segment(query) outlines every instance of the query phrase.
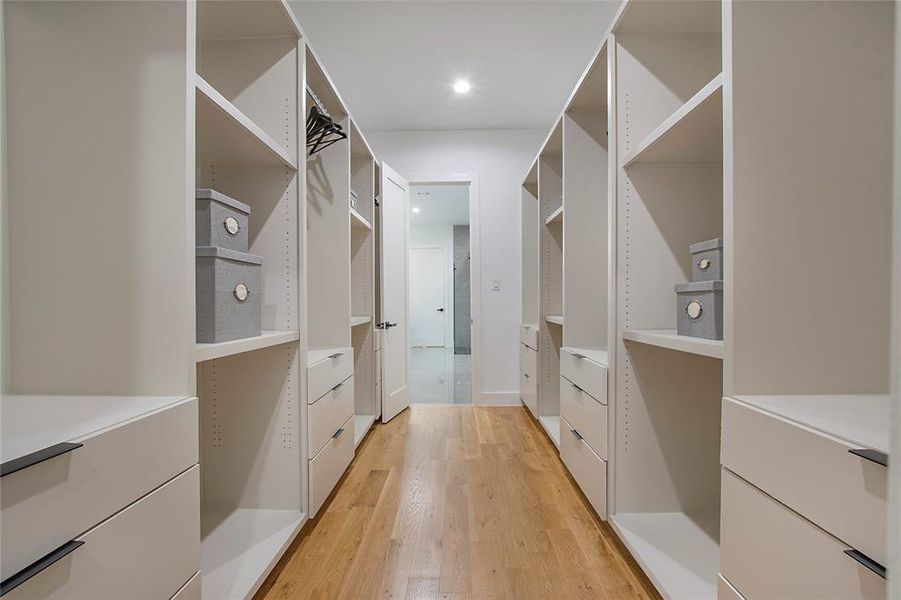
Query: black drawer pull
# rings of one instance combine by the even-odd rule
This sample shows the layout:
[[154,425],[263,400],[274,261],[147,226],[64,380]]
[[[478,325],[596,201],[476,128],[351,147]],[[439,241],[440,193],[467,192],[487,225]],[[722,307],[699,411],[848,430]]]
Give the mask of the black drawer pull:
[[578,440],[582,440],[583,438],[583,436],[575,429],[571,429],[571,432],[576,439]]
[[339,383],[330,390],[333,392],[339,390],[344,384],[344,382]]
[[579,392],[584,392],[583,388],[582,388],[576,384],[571,382],[572,387]]
[[84,544],[84,541],[73,540],[61,546],[0,583],[0,597],[16,588],[69,554]]
[[870,461],[887,467],[888,456],[886,453],[873,449],[849,449],[850,453]]
[[346,430],[342,427],[333,434],[332,438],[335,439],[336,439]]
[[328,356],[327,358],[331,359],[335,359],[340,357],[344,353],[338,352],[340,353],[335,353]]
[[886,578],[886,568],[859,551],[855,549],[847,550],[843,552],[870,570],[884,579]]
[[0,466],[0,477],[4,477],[8,475],[61,455],[72,451],[84,445],[79,443],[63,442],[48,447],[31,453],[18,458],[3,462]]

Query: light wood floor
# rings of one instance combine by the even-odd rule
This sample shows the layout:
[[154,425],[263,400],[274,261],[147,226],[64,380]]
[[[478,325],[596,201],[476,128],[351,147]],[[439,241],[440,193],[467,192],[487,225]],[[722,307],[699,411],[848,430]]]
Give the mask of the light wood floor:
[[343,481],[316,519],[307,525],[295,545],[257,595],[268,600],[304,598],[401,599],[627,599],[656,597],[648,582],[615,541],[615,534],[592,515],[559,459],[555,449],[524,408],[415,405],[385,425],[379,425],[366,437]]

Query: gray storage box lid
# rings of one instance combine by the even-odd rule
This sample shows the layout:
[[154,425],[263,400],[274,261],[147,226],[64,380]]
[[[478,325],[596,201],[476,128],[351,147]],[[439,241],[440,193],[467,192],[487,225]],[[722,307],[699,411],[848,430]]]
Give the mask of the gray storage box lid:
[[195,200],[211,200],[224,205],[248,215],[252,212],[250,206],[232,198],[215,190],[206,188],[195,190]]
[[691,282],[675,285],[675,292],[692,292],[715,291],[719,291],[723,290],[723,280],[711,280],[707,281]]
[[723,247],[723,238],[716,238],[714,239],[690,245],[689,250],[691,254],[694,254],[711,250],[721,248]]
[[219,258],[231,260],[248,264],[260,265],[263,261],[262,257],[260,256],[215,246],[198,246],[196,249],[196,257],[200,258],[204,257],[213,258]]

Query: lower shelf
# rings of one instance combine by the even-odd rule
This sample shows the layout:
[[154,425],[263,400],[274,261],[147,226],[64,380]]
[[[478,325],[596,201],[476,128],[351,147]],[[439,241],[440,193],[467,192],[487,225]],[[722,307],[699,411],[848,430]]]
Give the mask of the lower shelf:
[[202,597],[217,600],[250,598],[262,584],[306,521],[306,514],[298,511],[255,509],[203,509],[201,520],[202,536],[201,553]]
[[354,426],[355,426],[354,433],[355,438],[354,443],[355,448],[358,446],[375,421],[375,415],[355,415],[355,419]]
[[680,335],[674,330],[624,330],[622,339],[674,350],[718,359],[722,359],[724,355],[724,342],[720,340],[711,340]]
[[551,438],[557,448],[560,446],[560,416],[540,416],[539,421],[547,433]]
[[201,362],[247,352],[281,344],[298,341],[300,337],[300,332],[296,330],[283,331],[269,330],[263,330],[259,336],[218,343],[197,343],[195,349],[195,362]]
[[719,563],[719,512],[693,513],[617,513],[610,518],[611,523],[628,549],[664,598],[675,600],[714,600],[717,596],[716,586]]

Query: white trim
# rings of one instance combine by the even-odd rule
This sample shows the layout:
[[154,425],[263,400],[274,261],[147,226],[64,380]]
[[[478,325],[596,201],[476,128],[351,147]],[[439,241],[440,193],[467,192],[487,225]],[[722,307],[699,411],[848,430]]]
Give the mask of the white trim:
[[480,306],[482,273],[481,268],[481,254],[480,181],[478,173],[455,173],[426,172],[408,174],[409,185],[453,183],[469,183],[469,214],[471,269],[470,285],[471,303],[471,318],[472,322],[471,333],[472,379],[471,384],[473,405],[481,404],[484,393],[481,387],[481,314]]

